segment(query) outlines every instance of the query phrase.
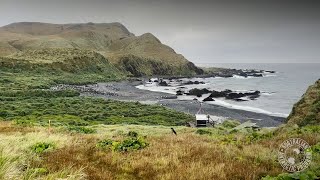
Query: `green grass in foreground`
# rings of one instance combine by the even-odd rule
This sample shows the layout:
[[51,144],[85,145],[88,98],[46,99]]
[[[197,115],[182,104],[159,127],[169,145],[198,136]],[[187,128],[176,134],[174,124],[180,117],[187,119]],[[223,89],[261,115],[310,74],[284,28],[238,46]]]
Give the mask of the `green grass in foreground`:
[[[92,133],[88,134],[84,131],[75,132],[73,128],[53,127],[49,134],[47,128],[35,126],[23,127],[0,121],[0,136],[1,140],[0,147],[1,151],[0,156],[1,160],[0,167],[0,179],[55,179],[59,178],[66,179],[147,179],[188,179],[217,179],[221,180],[234,179],[256,179],[275,180],[314,179],[320,176],[319,166],[320,161],[319,126],[308,126],[301,128],[287,127],[283,133],[277,129],[263,129],[259,131],[246,130],[241,132],[231,131],[231,127],[227,123],[211,128],[202,128],[198,129],[179,126],[174,127],[178,136],[172,134],[170,127],[164,126],[120,125],[100,125],[86,126],[87,130],[91,129]],[[277,150],[280,144],[285,140],[294,137],[298,137],[306,140],[312,147],[313,159],[311,165],[304,171],[290,174],[284,171],[277,160]]]

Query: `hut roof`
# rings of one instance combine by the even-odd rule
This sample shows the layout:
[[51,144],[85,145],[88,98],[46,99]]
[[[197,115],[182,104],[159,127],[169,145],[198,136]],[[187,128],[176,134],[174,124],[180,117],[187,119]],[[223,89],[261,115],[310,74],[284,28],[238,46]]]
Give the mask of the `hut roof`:
[[208,120],[208,115],[204,114],[196,114],[195,117],[196,115],[196,120]]

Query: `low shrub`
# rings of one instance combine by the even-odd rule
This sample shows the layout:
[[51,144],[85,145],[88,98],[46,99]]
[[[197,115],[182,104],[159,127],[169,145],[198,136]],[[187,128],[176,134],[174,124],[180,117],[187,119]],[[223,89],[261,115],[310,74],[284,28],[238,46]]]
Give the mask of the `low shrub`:
[[31,145],[31,150],[36,153],[39,154],[40,154],[48,150],[49,149],[51,149],[55,147],[53,143],[40,142],[38,143],[37,143],[32,146]]
[[259,140],[272,138],[274,135],[272,132],[264,133],[262,133],[256,132],[255,131],[247,135],[247,139],[250,139],[250,141],[257,141]]
[[138,133],[134,131],[129,131],[128,134],[129,137],[137,138],[138,137]]
[[140,137],[136,138],[128,138],[124,140],[121,142],[113,142],[112,146],[112,150],[117,151],[123,151],[138,150],[146,147],[148,144],[145,140],[144,138]]
[[16,120],[15,119],[14,124],[21,126],[27,127],[34,126],[34,122],[26,120]]
[[233,120],[225,120],[222,124],[222,126],[226,128],[230,128],[230,129],[235,127],[241,124],[239,121]]
[[213,133],[209,131],[210,130],[202,129],[197,129],[195,133],[197,134],[204,135],[210,135]]
[[161,125],[170,126],[183,125],[187,122],[193,120],[192,116],[163,107],[154,105],[142,105],[144,104],[137,105],[131,102],[124,102],[108,100],[97,98],[74,97],[70,98],[62,97],[53,98],[35,97],[36,98],[24,99],[16,99],[13,101],[0,101],[0,117],[9,120],[16,120],[31,121],[36,124],[48,125],[48,121],[51,120],[51,125],[84,126],[98,124],[123,124],[121,123],[129,124],[152,125]]
[[99,141],[96,145],[98,148],[105,149],[110,149],[114,151],[124,152],[133,150],[137,150],[142,149],[148,146],[149,145],[145,140],[143,137],[137,135],[139,134],[133,131],[130,131],[128,134],[129,137],[121,141],[117,141],[109,139],[107,139]]
[[96,130],[88,127],[78,126],[69,126],[68,129],[69,131],[79,133],[87,134],[91,134],[96,133]]
[[311,147],[312,151],[312,152],[317,153],[319,153],[320,155],[320,143],[318,143],[316,144]]
[[100,141],[96,144],[96,147],[103,149],[105,149],[111,146],[113,142],[113,140],[109,139],[105,139]]

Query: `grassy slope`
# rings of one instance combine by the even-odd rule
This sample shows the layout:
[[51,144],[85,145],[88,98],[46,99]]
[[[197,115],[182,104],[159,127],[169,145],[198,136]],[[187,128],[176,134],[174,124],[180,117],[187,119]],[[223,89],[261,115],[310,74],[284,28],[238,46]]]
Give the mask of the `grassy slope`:
[[299,102],[295,104],[290,115],[289,116],[287,120],[288,124],[297,124],[300,126],[304,126],[310,124],[320,125],[320,80],[318,80],[314,85],[310,86]]
[[[130,75],[138,75],[129,69],[123,66],[123,58],[130,59],[125,63],[134,65],[137,59],[142,63],[147,63],[139,69],[139,75],[189,75],[202,73],[202,70],[194,66],[194,64],[185,59],[182,55],[177,54],[173,49],[163,44],[155,37],[149,33],[144,34],[140,36],[135,36],[127,30],[124,26],[119,23],[111,23],[95,24],[91,23],[83,24],[56,24],[34,23],[16,23],[0,28],[0,56],[5,56],[13,53],[31,49],[54,48],[75,48],[87,50],[93,50],[102,54],[112,62]],[[129,58],[134,57],[133,60]]]
[[[0,59],[2,78],[13,82],[5,84],[11,86],[19,86],[20,83],[23,86],[32,86],[32,84],[36,84],[42,83],[45,85],[49,85],[45,83],[59,83],[59,81],[67,81],[64,83],[81,84],[99,81],[119,80],[124,76],[106,59],[101,55],[93,51],[73,49],[44,49],[42,50],[30,50],[14,54],[8,57],[0,57]],[[31,84],[27,84],[26,80]],[[24,79],[18,79],[19,77]]]
[[59,83],[76,84],[81,84],[119,80],[123,77],[103,56],[92,51],[88,51],[71,49],[58,49],[52,50],[42,50],[20,53],[7,58],[0,59],[0,115],[0,119],[7,120],[12,120],[22,124],[46,124],[50,119],[56,124],[62,124],[85,125],[98,123],[109,124],[121,123],[140,124],[183,125],[186,121],[190,121],[192,117],[182,113],[177,113],[164,107],[143,105],[138,103],[126,103],[114,101],[107,101],[99,99],[80,97],[78,92],[73,90],[55,91],[50,91],[50,87]]
[[187,62],[184,64],[177,64],[179,65],[168,63],[163,63],[163,61],[146,58],[139,56],[132,55],[128,54],[130,55],[121,55],[118,61],[115,63],[116,67],[124,72],[127,72],[129,76],[141,77],[142,76],[163,75],[169,75],[180,76],[182,75],[187,76],[185,75],[191,76],[197,74],[202,74],[202,70],[198,69],[195,65],[189,62]]
[[[152,179],[197,179],[259,179],[267,175],[275,176],[284,172],[277,161],[277,149],[279,144],[291,137],[300,137],[309,142],[314,148],[318,147],[318,151],[315,151],[312,164],[308,171],[320,176],[320,170],[318,165],[320,161],[319,145],[319,128],[306,127],[301,129],[292,130],[290,134],[276,134],[270,130],[264,130],[258,133],[250,131],[227,134],[228,128],[223,126],[213,129],[202,129],[202,135],[198,135],[199,129],[183,127],[174,127],[179,136],[172,135],[170,128],[163,126],[115,125],[98,125],[90,127],[97,132],[93,134],[85,134],[71,133],[64,127],[52,128],[49,136],[47,128],[35,127],[24,127],[2,122],[0,126],[0,135],[1,141],[0,146],[3,150],[1,156],[2,162],[0,166],[0,178],[13,177],[17,179],[53,179],[57,178],[76,179]],[[134,131],[143,136],[150,145],[143,149],[125,152],[119,152],[106,149],[99,149],[95,144],[101,139],[124,139],[129,131]],[[36,154],[29,148],[38,143],[52,143],[53,147],[41,154]],[[296,173],[298,177],[306,174]],[[25,168],[20,168],[23,163]],[[288,180],[290,175],[286,174]]]
[[[2,120],[13,120],[9,122],[1,121],[0,126],[1,149],[0,158],[0,179],[54,179],[58,178],[77,179],[147,179],[197,179],[259,179],[266,176],[280,176],[288,178],[292,175],[286,174],[277,161],[277,150],[280,143],[291,137],[299,137],[306,140],[312,146],[314,151],[312,164],[305,172],[293,174],[301,178],[310,175],[320,176],[319,166],[320,161],[319,126],[306,126],[302,128],[287,127],[285,131],[272,131],[264,129],[260,132],[246,131],[230,133],[230,129],[225,126],[201,130],[179,126],[175,127],[178,136],[172,135],[170,128],[166,126],[140,126],[144,125],[180,125],[187,121],[192,120],[190,116],[181,113],[177,113],[162,107],[142,105],[137,103],[126,103],[79,97],[77,92],[69,91],[53,92],[47,89],[39,89],[56,83],[51,79],[59,72],[60,81],[65,79],[65,73],[75,76],[70,80],[78,82],[79,76],[75,73],[71,73],[63,71],[49,71],[16,68],[14,69],[1,66],[0,86],[2,90],[0,96],[0,116]],[[107,149],[103,151],[95,146],[98,141],[107,138],[123,140],[129,130],[133,130],[144,136],[149,145],[146,149],[124,152],[113,152]],[[36,154],[30,149],[33,145],[44,142],[55,145],[43,154]],[[77,134],[68,130],[83,128],[84,125],[88,130],[78,130],[82,132],[96,132],[92,134]],[[107,124],[142,124],[140,125],[99,125],[100,123]],[[48,135],[48,123],[51,119],[51,133]]]

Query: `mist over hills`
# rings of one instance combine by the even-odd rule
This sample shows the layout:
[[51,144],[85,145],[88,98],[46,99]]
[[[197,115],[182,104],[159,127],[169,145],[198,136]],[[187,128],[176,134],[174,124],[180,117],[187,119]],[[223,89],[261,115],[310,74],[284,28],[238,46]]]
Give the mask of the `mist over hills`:
[[162,44],[160,40],[150,33],[146,33],[140,36],[136,36],[120,23],[108,23],[64,24],[54,24],[35,22],[22,22],[20,23],[14,23],[0,28],[0,56],[11,56],[16,53],[29,50],[52,49],[72,49],[91,50],[99,53],[119,69],[131,76],[160,75],[188,75],[203,74],[202,70],[198,68],[191,62],[184,58],[181,54],[177,54],[173,49],[166,45]]

